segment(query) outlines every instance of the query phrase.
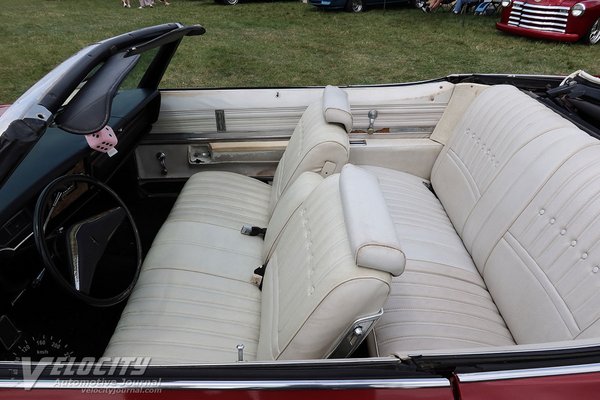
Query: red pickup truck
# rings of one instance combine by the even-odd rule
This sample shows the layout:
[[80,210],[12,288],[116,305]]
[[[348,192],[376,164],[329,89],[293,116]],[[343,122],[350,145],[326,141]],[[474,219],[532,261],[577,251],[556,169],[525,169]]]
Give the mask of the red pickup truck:
[[574,0],[502,0],[503,9],[501,19],[495,26],[503,31],[519,35],[535,38],[555,40],[569,42],[583,41],[593,45],[600,41],[600,0],[586,0],[578,2]]

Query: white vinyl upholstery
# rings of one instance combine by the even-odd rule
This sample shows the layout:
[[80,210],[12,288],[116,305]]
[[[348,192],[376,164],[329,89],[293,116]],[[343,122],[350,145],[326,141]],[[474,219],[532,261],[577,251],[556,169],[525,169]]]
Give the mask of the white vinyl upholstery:
[[316,187],[321,183],[324,178],[319,174],[311,172],[303,172],[282,196],[270,219],[269,226],[264,238],[263,255],[263,260],[268,260],[272,253],[275,244],[278,240],[283,229],[288,223],[291,216]]
[[327,176],[340,171],[347,162],[349,157],[349,139],[344,129],[336,123],[328,123],[325,118],[322,101],[309,105],[299,122],[280,161],[274,176],[269,211],[273,211],[280,197],[294,180],[304,172],[312,172]]
[[364,267],[379,269],[388,272],[394,276],[402,275],[405,265],[405,257],[397,238],[395,228],[392,221],[378,181],[375,176],[361,168],[348,164],[343,169],[340,180],[341,201],[352,251],[357,265]]
[[[351,246],[342,205],[339,173],[327,178],[307,172],[296,180],[278,204],[267,232],[274,232],[274,239],[243,236],[234,229],[195,220],[192,208],[187,218],[176,211],[167,220],[156,238],[144,263],[139,280],[105,352],[105,356],[149,356],[154,364],[232,362],[237,358],[236,345],[245,344],[245,360],[303,359],[324,358],[348,327],[357,319],[375,314],[381,309],[389,294],[392,275],[376,264],[376,260],[386,260],[386,255],[377,255],[374,248],[369,268],[357,266]],[[261,290],[252,281],[253,270],[266,262],[267,266]],[[366,236],[367,243],[375,241]]]
[[[598,287],[591,277],[599,260],[592,257],[592,248],[600,242],[600,229],[589,221],[597,221],[600,213],[588,205],[598,200],[598,189],[585,191],[582,187],[598,176],[598,169],[592,172],[592,148],[598,148],[599,142],[528,96],[509,86],[496,86],[485,90],[475,99],[458,124],[434,166],[431,184],[435,194],[428,190],[419,178],[395,171],[372,167],[366,169],[378,176],[407,261],[404,274],[393,279],[392,291],[383,316],[375,329],[375,344],[370,351],[382,355],[434,349],[466,348],[520,344],[598,336],[600,312],[592,308]],[[568,228],[580,220],[578,229],[568,235]],[[587,169],[587,179],[578,177]],[[582,245],[581,235],[587,236]]]
[[384,308],[384,314],[374,330],[375,344],[370,350],[373,355],[386,355],[416,350],[466,348],[485,346],[498,346],[515,344],[509,332],[469,254],[464,247],[460,238],[454,229],[440,202],[420,178],[402,172],[376,167],[362,167],[378,177],[382,191],[396,229],[397,236],[406,257],[406,265],[403,275],[393,278],[391,294]]
[[339,337],[352,322],[361,317],[375,314],[383,305],[389,293],[390,274],[375,269],[357,267],[351,250],[342,210],[338,174],[324,180],[292,216],[285,229],[269,261],[264,279],[260,337],[258,352],[258,359],[311,359],[324,357]]
[[257,353],[261,306],[261,292],[256,286],[249,283],[189,270],[149,267],[145,265],[136,287],[123,312],[118,325],[105,352],[105,356],[111,357],[130,356],[147,356],[152,358],[151,363],[156,365],[173,364],[223,362],[235,362],[237,358],[236,345],[243,343],[245,347],[245,359],[255,361]]
[[597,304],[600,298],[600,197],[600,143],[594,139],[594,145],[584,148],[565,161],[534,196],[494,247],[482,271],[483,276],[494,299],[518,343],[534,343],[573,339],[600,338],[600,309]]
[[[236,360],[235,346],[243,342],[247,360],[256,359],[261,316],[261,291],[252,283],[254,270],[262,265],[269,257],[291,217],[326,175],[339,171],[348,159],[348,140],[345,130],[337,123],[328,123],[324,118],[325,110],[322,100],[309,106],[301,118],[278,167],[272,186],[252,178],[229,172],[202,172],[194,175],[188,180],[146,257],[140,278],[105,354],[119,355],[130,354],[153,356],[153,363],[196,362],[230,362]],[[269,227],[265,238],[247,236],[240,233],[242,225]],[[343,108],[344,93],[339,89],[331,88],[326,91],[337,95],[337,104]],[[286,196],[280,207],[276,207],[281,196]]]
[[[291,216],[323,179],[320,175],[306,172],[287,191],[272,218],[264,241],[259,237],[242,235],[235,219],[230,220],[214,209],[212,214],[192,200],[206,190],[214,173],[196,174],[183,190],[168,218],[159,231],[145,260],[140,278],[121,318],[105,354],[120,355],[131,354],[152,356],[153,364],[164,364],[195,362],[232,362],[237,360],[236,345],[245,344],[245,359],[256,360],[261,314],[261,292],[252,281],[254,270],[265,262],[268,249],[272,249]],[[250,203],[247,214],[243,214],[243,209],[238,211],[240,217],[259,226],[267,226],[267,216],[255,213]],[[230,184],[237,180],[247,184],[238,174],[231,174]],[[268,194],[262,199],[268,201]]]
[[[240,230],[243,225],[266,227],[279,199],[292,182],[305,172],[310,171],[324,176],[339,172],[349,158],[349,142],[345,129],[341,127],[337,121],[330,123],[325,120],[324,98],[307,107],[290,139],[289,143],[276,170],[272,186],[253,178],[229,172],[217,171],[202,171],[190,177],[178,199],[177,204],[173,212],[177,214],[191,214],[194,221],[230,227]],[[338,103],[350,110],[345,93],[341,89],[333,87],[325,90],[324,94],[330,91],[337,93]]]
[[262,227],[267,226],[270,218],[270,213],[268,209],[271,193],[271,186],[256,179],[230,172],[216,171],[206,171],[192,175],[182,190],[171,212],[171,220],[190,221],[226,227],[239,231],[244,224]]
[[[301,134],[283,162],[272,189],[261,183],[246,184],[245,178],[231,177],[232,184],[208,205],[193,199],[213,186],[217,192],[220,175],[203,174],[190,180],[148,254],[138,283],[105,354],[109,356],[151,356],[154,363],[207,362],[228,362],[236,359],[235,345],[244,343],[248,360],[308,359],[323,358],[355,319],[385,310],[374,330],[369,349],[372,355],[406,354],[429,350],[449,350],[507,346],[600,337],[600,142],[514,87],[499,85],[480,90],[461,118],[449,118],[458,120],[435,164],[429,182],[410,174],[382,167],[345,165],[339,174],[327,176],[313,164],[305,150],[312,147],[310,136]],[[238,225],[242,221],[268,227],[265,239],[240,235]],[[265,208],[236,207],[233,198],[246,192]],[[251,283],[253,268],[266,263],[262,292]],[[303,166],[298,172],[285,163]],[[300,129],[310,126],[309,118]]]
[[325,120],[329,123],[334,123],[341,124],[348,133],[352,132],[353,124],[353,119],[350,107],[349,105],[347,93],[338,87],[328,85],[324,90],[323,97],[323,109]]
[[[520,149],[525,147],[537,138],[551,131],[573,125],[558,115],[511,86],[495,86],[486,90],[472,103],[455,129],[449,141],[440,154],[432,170],[431,181],[436,193],[444,207],[458,233],[462,234],[467,218],[482,195],[490,186],[499,172],[504,169]],[[530,145],[533,151],[536,152],[535,145]]]

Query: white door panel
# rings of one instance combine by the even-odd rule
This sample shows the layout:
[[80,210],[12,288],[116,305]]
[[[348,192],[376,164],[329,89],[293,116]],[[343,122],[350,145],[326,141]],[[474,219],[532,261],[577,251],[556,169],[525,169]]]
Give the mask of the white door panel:
[[[152,130],[152,134],[184,133],[201,134],[219,132],[215,110],[223,110],[225,117],[225,128],[223,132],[231,133],[242,132],[292,132],[307,105],[319,99],[323,88],[303,88],[301,89],[231,89],[209,90],[167,90],[162,92],[161,108],[159,118]],[[452,93],[453,84],[445,82],[438,82],[406,86],[364,87],[354,87],[344,88],[348,95],[353,114],[356,129],[366,129],[368,125],[367,113],[371,109],[378,109],[379,115],[376,124],[383,128],[434,127],[444,110]]]
[[[321,97],[323,88],[272,89],[238,89],[166,90],[161,92],[161,108],[159,117],[151,132],[142,142],[136,152],[140,180],[184,179],[201,170],[224,170],[265,178],[274,171],[282,152],[271,150],[256,153],[256,159],[248,152],[239,151],[216,154],[212,147],[221,142],[242,142],[246,143],[265,142],[276,140],[284,142],[289,138],[306,107]],[[409,142],[419,139],[427,140],[441,117],[453,92],[454,85],[447,82],[432,82],[420,84],[399,86],[356,87],[343,88],[348,94],[354,121],[354,128],[350,139],[365,139],[364,144],[353,147],[351,162],[381,164],[381,159],[398,169],[404,169],[425,177],[433,156],[440,149],[428,142]],[[369,123],[367,115],[372,108],[379,112],[374,125],[376,133],[369,136],[366,132]],[[158,153],[165,153],[167,169],[166,174],[157,157]],[[196,153],[205,155],[195,158],[191,156]],[[408,142],[403,145],[395,140]]]

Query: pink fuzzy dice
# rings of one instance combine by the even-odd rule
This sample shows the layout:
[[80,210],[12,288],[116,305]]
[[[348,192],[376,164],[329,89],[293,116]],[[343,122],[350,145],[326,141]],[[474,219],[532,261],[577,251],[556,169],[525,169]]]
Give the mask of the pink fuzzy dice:
[[110,126],[106,125],[104,128],[94,133],[85,136],[86,140],[91,148],[97,151],[105,153],[112,157],[117,152],[115,148],[118,142],[118,140],[113,130]]

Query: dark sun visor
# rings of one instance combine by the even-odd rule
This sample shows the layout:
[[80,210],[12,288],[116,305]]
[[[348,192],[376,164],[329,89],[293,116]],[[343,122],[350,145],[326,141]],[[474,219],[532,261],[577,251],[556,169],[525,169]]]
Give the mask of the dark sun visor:
[[109,58],[102,66],[78,92],[68,104],[57,116],[55,120],[56,125],[65,131],[76,134],[85,135],[96,132],[103,128],[109,121],[113,99],[120,85],[127,75],[136,64],[140,57],[139,55],[126,57],[124,53],[119,53]]

